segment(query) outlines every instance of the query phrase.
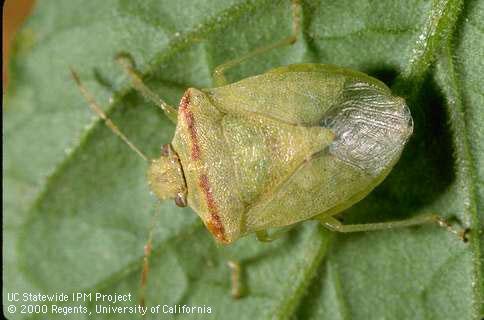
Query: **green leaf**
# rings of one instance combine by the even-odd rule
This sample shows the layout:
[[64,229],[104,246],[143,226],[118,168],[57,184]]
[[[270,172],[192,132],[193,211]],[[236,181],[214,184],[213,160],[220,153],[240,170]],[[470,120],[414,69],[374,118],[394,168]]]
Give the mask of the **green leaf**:
[[[112,119],[150,158],[159,155],[159,146],[171,140],[174,128],[156,107],[149,104],[131,89],[127,78],[113,60],[115,54],[125,50],[133,56],[149,87],[155,90],[171,104],[176,106],[186,87],[211,87],[213,67],[291,33],[290,2],[266,0],[243,1],[133,0],[79,1],[41,1],[17,39],[15,55],[10,65],[12,77],[4,111],[4,307],[13,303],[20,311],[21,302],[8,302],[6,293],[92,293],[93,301],[48,302],[48,319],[91,318],[88,314],[51,314],[52,306],[84,306],[99,319],[137,318],[139,314],[96,313],[96,307],[95,294],[132,293],[131,302],[118,302],[112,306],[133,306],[138,304],[143,251],[151,224],[155,221],[146,300],[148,306],[179,305],[210,307],[212,313],[203,317],[222,319],[296,318],[301,319],[480,319],[483,315],[484,295],[482,254],[484,214],[484,122],[482,76],[484,1],[434,0],[391,1],[303,1],[303,37],[293,46],[275,50],[229,71],[231,81],[259,73],[272,67],[299,62],[331,63],[360,70],[383,80],[408,101],[415,121],[415,132],[397,166],[381,186],[343,215],[346,223],[394,220],[432,211],[472,229],[467,245],[441,229],[431,226],[358,234],[332,234],[313,222],[305,222],[279,240],[265,245],[248,236],[227,249],[218,247],[193,212],[170,203],[157,204],[146,187],[146,165],[90,112],[68,72],[72,65]],[[230,298],[230,271],[226,264],[229,256],[240,260],[244,268],[242,279],[248,295],[237,301]],[[160,314],[145,318],[200,318],[200,314]],[[45,319],[46,314],[16,314],[7,314],[11,319]]]

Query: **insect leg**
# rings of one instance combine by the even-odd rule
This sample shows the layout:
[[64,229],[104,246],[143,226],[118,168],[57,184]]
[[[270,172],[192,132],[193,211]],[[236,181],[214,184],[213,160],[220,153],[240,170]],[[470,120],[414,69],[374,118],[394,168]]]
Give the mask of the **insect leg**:
[[456,230],[446,221],[435,214],[425,214],[403,220],[378,223],[358,224],[353,224],[345,225],[332,216],[318,216],[315,218],[323,224],[323,226],[333,231],[346,233],[351,232],[359,232],[381,230],[385,230],[397,228],[407,227],[429,223],[434,223],[443,228],[456,235],[465,242],[467,241],[466,236],[469,230]]
[[134,151],[142,158],[146,161],[148,161],[147,156],[136,147],[126,136],[107,116],[96,101],[94,97],[87,89],[83,84],[80,79],[77,73],[71,68],[70,71],[72,77],[76,83],[81,93],[87,101],[91,109],[104,121],[106,125],[112,132],[118,136]]
[[158,220],[160,210],[159,201],[155,209],[156,210],[151,220],[149,228],[148,239],[144,247],[144,252],[141,272],[140,291],[139,301],[140,305],[144,307],[146,304],[146,289],[149,272],[150,267],[149,266],[149,262],[151,255],[152,251],[152,247],[153,231],[156,225],[156,221]]
[[276,239],[272,238],[274,237],[269,236],[268,232],[266,230],[262,230],[260,231],[256,231],[255,233],[258,241],[265,242],[270,242]]
[[121,65],[126,73],[130,78],[132,82],[134,88],[139,92],[148,100],[154,103],[160,107],[168,118],[174,123],[177,124],[177,110],[173,107],[169,105],[161,98],[154,92],[145,85],[141,77],[136,70],[134,66],[134,62],[132,58],[129,54],[125,53],[119,53],[116,57],[116,61]]
[[141,275],[140,294],[139,301],[140,305],[144,307],[146,304],[146,287],[149,271],[149,260],[151,255],[152,247],[152,242],[151,231],[147,242],[144,247],[144,252],[142,268]]
[[223,257],[227,264],[230,270],[230,294],[233,299],[239,299],[244,295],[245,291],[243,275],[243,270],[242,263],[226,250],[228,249],[217,242],[217,247],[219,252]]
[[230,271],[230,294],[233,299],[238,299],[242,297],[244,293],[243,275],[243,271],[241,262],[233,257],[234,256],[227,254],[223,247],[219,247],[224,258]]
[[297,40],[300,29],[300,24],[301,6],[299,0],[292,0],[292,33],[290,36],[272,44],[260,47],[251,52],[236,59],[230,60],[218,66],[214,70],[213,75],[214,81],[216,86],[221,86],[227,84],[228,82],[224,74],[226,70],[231,68],[245,61],[246,60],[267,52],[276,48],[294,44]]
[[238,299],[242,296],[241,277],[241,266],[240,262],[233,260],[228,260],[227,264],[231,270],[231,295],[234,299]]
[[280,238],[285,235],[288,231],[294,227],[294,225],[292,225],[280,229],[269,235],[269,233],[265,230],[256,231],[255,233],[258,241],[265,242],[271,242]]

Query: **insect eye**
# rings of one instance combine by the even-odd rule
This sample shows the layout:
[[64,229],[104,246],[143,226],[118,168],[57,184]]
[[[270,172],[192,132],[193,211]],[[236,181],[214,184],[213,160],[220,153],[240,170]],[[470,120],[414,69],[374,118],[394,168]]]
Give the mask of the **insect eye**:
[[165,144],[165,146],[164,144],[161,150],[161,155],[167,157],[171,154],[171,148],[169,144]]
[[187,206],[186,197],[184,194],[180,193],[178,193],[175,198],[175,204],[179,207],[185,207]]

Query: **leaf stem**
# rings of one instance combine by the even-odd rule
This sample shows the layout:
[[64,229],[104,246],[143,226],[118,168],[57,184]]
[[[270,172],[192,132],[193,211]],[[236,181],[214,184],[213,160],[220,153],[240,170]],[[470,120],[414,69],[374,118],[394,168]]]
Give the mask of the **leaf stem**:
[[399,94],[408,97],[412,97],[420,86],[426,73],[430,66],[434,63],[436,56],[442,45],[443,40],[447,39],[453,30],[462,7],[463,0],[439,0],[432,3],[434,3],[428,18],[418,35],[409,61],[405,69],[398,77],[394,86],[394,90]]
[[442,54],[437,64],[437,71],[436,76],[447,98],[447,109],[450,120],[450,124],[453,134],[456,161],[459,165],[456,168],[458,179],[465,198],[464,205],[464,212],[468,213],[466,224],[470,224],[471,228],[470,244],[472,249],[473,256],[474,272],[472,281],[474,298],[473,301],[473,318],[477,320],[480,316],[483,306],[484,298],[482,293],[483,289],[481,251],[480,235],[481,229],[478,213],[477,204],[477,172],[471,149],[471,143],[467,134],[468,128],[465,117],[465,108],[462,98],[462,89],[459,84],[459,78],[452,57],[452,51],[451,38],[449,38],[442,50]]

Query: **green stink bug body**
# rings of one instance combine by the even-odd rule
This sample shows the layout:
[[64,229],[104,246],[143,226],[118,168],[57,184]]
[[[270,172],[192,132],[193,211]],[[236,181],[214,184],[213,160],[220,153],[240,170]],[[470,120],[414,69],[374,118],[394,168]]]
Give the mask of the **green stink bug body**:
[[[182,172],[184,179],[178,179],[178,193],[185,189],[188,203],[198,214],[216,239],[223,243],[230,243],[241,237],[259,230],[290,225],[320,215],[334,215],[360,200],[382,181],[397,161],[413,127],[410,113],[402,98],[394,97],[383,83],[362,73],[330,65],[312,64],[300,64],[280,68],[224,86],[206,90],[188,89],[181,100],[176,131],[172,145],[180,160],[175,169]],[[159,162],[148,176],[154,192],[161,198],[176,197],[176,192],[169,195],[159,190]],[[164,155],[159,161],[165,160],[168,167],[173,163],[172,157]]]
[[[321,64],[298,64],[281,67],[227,85],[224,71],[262,53],[295,43],[300,29],[300,4],[298,0],[292,0],[293,26],[292,35],[278,42],[258,48],[252,52],[218,66],[214,71],[215,88],[201,89],[190,88],[183,94],[178,111],[145,86],[129,55],[119,54],[118,60],[132,81],[133,87],[149,100],[157,104],[176,126],[175,134],[171,144],[164,145],[159,159],[149,161],[148,179],[151,190],[161,200],[174,199],[177,206],[191,206],[218,242],[228,244],[254,232],[260,241],[269,241],[275,238],[268,235],[267,229],[288,226],[313,218],[330,230],[341,232],[354,232],[406,227],[427,223],[434,223],[457,235],[465,242],[467,230],[458,230],[435,214],[418,215],[404,220],[375,223],[344,225],[334,217],[363,198],[383,181],[398,160],[413,129],[413,120],[403,98],[394,96],[385,84],[363,73],[337,66]],[[93,97],[86,89],[75,72],[71,69],[73,78],[92,109],[104,120],[107,126],[145,160],[149,160],[118,128],[104,113]],[[240,264],[236,261],[228,261],[232,272],[232,297],[241,297],[239,280]],[[151,251],[151,230],[143,260],[141,300],[144,305],[144,291],[149,268],[148,262]]]

